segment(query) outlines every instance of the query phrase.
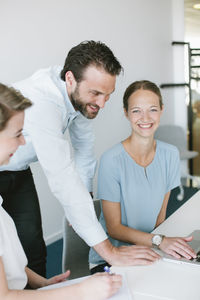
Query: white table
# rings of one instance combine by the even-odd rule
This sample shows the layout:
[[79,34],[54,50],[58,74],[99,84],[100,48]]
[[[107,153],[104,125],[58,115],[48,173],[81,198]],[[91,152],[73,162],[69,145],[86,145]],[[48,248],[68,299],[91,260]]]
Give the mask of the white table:
[[[184,265],[168,262],[161,260],[151,266],[119,267],[112,266],[112,270],[118,273],[122,272],[125,273],[132,296],[133,300],[155,300],[159,299],[166,300],[200,300],[200,266]],[[193,231],[200,228],[200,190],[184,204],[173,214],[152,232],[163,234],[169,236],[187,236]]]
[[[132,296],[132,300],[200,300],[200,266],[184,265],[166,262],[166,261],[161,260],[150,266],[117,267],[113,266],[112,270],[117,273],[121,273],[126,279],[120,292],[109,299],[116,300],[129,300]],[[193,231],[200,228],[200,190],[180,208],[158,227],[152,232],[163,234],[169,236],[187,236]],[[59,287],[69,285],[83,280],[85,278],[81,278],[46,287],[42,289],[58,288]],[[130,296],[128,289],[131,294]],[[129,289],[127,287],[128,284]]]

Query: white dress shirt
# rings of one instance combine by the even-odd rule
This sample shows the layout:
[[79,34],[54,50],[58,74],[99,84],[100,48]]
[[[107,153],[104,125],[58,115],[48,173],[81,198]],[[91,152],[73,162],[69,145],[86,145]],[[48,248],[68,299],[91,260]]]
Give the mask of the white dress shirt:
[[[83,116],[80,112],[75,111],[68,97],[65,82],[61,80],[60,75],[61,67],[56,66],[40,70],[27,79],[13,85],[16,89],[20,90],[23,95],[32,101],[33,106],[25,111],[25,116],[24,129],[23,133],[26,141],[26,145],[19,148],[10,161],[9,165],[0,167],[0,171],[5,170],[22,170],[28,168],[31,162],[39,160],[41,165],[48,180],[49,185],[52,192],[61,203],[64,209],[67,218],[75,230],[86,242],[89,246],[93,246],[105,240],[107,237],[96,217],[92,200],[86,188],[90,191],[92,190],[92,180],[94,175],[96,164],[94,157],[94,136],[91,121]],[[69,142],[64,134],[68,128],[73,151],[73,159],[70,153],[70,147]]]
[[25,270],[27,263],[27,259],[18,237],[15,225],[12,219],[2,207],[2,199],[0,196],[0,256],[2,260],[9,289],[24,289],[27,283],[27,276]]

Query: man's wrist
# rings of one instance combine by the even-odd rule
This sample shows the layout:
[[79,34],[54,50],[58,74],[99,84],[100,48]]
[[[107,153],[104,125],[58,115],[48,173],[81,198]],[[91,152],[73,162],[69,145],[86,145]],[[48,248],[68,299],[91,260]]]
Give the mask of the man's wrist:
[[115,261],[115,254],[117,254],[117,248],[113,246],[109,240],[110,239],[107,239],[102,242],[98,244],[93,247],[96,252],[107,262],[111,264],[113,264]]

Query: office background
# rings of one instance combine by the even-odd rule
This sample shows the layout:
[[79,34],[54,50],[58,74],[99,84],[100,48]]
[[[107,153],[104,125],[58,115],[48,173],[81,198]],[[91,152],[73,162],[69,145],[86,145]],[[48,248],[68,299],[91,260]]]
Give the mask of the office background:
[[[94,121],[94,128],[96,135],[96,152],[97,158],[108,148],[126,137],[129,133],[129,127],[122,110],[122,96],[125,89],[132,81],[143,79],[148,79],[158,84],[176,81],[180,82],[184,81],[184,55],[183,48],[170,46],[173,40],[184,41],[184,0],[103,0],[99,1],[95,0],[20,0],[16,1],[10,0],[0,0],[0,81],[8,84],[26,78],[38,69],[57,64],[63,64],[66,56],[70,48],[82,41],[91,39],[104,41],[112,50],[124,68],[124,73],[118,78],[115,92],[111,97],[105,108]],[[63,211],[59,203],[53,196],[49,190],[47,182],[38,163],[34,163],[32,168],[40,200],[45,241],[49,244],[61,237]],[[162,123],[178,124],[186,128],[186,116],[185,93],[184,89],[173,90],[168,89],[162,91],[165,105],[165,112],[163,116]]]

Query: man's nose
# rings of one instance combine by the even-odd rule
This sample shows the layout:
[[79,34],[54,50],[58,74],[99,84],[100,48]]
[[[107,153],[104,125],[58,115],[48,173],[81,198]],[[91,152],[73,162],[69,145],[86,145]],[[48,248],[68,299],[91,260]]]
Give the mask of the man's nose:
[[97,104],[101,109],[104,108],[106,102],[109,98],[109,96],[108,96],[103,95],[99,96],[96,102],[96,106]]

